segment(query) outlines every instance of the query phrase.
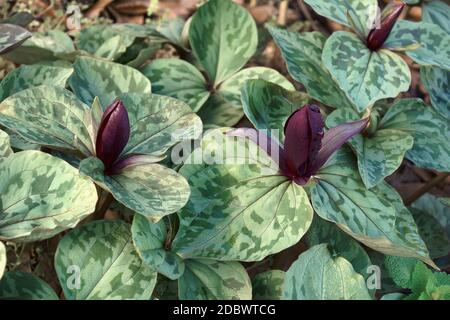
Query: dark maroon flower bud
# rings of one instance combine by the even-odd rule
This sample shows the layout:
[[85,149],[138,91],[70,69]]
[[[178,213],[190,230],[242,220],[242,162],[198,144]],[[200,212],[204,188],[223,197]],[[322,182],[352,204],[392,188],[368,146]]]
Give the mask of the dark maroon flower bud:
[[104,163],[106,173],[118,159],[128,142],[130,135],[130,128],[128,114],[126,109],[122,102],[118,98],[107,108],[103,114],[97,134],[96,143],[96,156]]
[[[285,137],[284,148],[271,138],[257,133],[255,129],[246,129],[242,128],[233,130],[227,133],[227,135],[245,137],[253,141],[262,147],[268,154],[274,158],[273,151],[278,150],[279,154],[276,158],[282,173],[291,180],[300,185],[306,184],[309,180],[327,161],[338,149],[352,137],[365,129],[369,122],[369,118],[343,124],[330,129],[324,133],[324,122],[322,116],[318,107],[313,105],[306,105],[293,113],[287,121],[285,125]],[[261,137],[266,137],[273,140],[268,143],[266,142]]]
[[376,51],[380,49],[383,45],[389,35],[400,15],[405,5],[404,3],[397,3],[393,2],[386,6],[381,15],[380,20],[380,25],[372,29],[369,33],[367,40],[367,47],[371,50]]

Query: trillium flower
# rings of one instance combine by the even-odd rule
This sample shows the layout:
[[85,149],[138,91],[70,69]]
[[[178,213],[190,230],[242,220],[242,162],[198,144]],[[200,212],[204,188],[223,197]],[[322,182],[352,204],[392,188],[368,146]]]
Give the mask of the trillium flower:
[[230,131],[226,134],[229,136],[237,136],[249,138],[265,150],[268,154],[274,158],[272,153],[274,149],[272,145],[278,145],[278,156],[277,160],[281,173],[299,185],[305,185],[319,170],[336,151],[351,138],[366,128],[369,122],[369,118],[365,118],[360,120],[339,125],[324,132],[324,122],[318,106],[312,105],[306,105],[293,113],[286,122],[284,127],[285,137],[284,145],[282,148],[274,138],[267,138],[268,142],[261,138],[261,134],[259,134],[260,139],[257,139],[258,134],[254,134],[255,130],[246,128],[242,128]]
[[367,47],[371,50],[376,51],[380,49],[383,45],[391,32],[401,13],[405,6],[405,3],[394,3],[389,4],[383,11],[381,15],[380,21],[380,25],[372,29],[369,33],[367,37]]
[[103,163],[105,168],[104,172],[108,175],[113,175],[118,174],[125,168],[142,164],[153,163],[161,160],[161,158],[147,155],[121,155],[128,142],[130,137],[130,127],[128,115],[126,108],[121,100],[117,99],[104,111],[99,126],[96,139],[96,157],[100,159]]

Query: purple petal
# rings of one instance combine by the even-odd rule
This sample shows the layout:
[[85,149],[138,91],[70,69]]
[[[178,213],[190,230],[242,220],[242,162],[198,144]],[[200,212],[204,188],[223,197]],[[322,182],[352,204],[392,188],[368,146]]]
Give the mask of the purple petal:
[[109,168],[105,172],[109,175],[116,175],[121,173],[125,169],[131,167],[148,164],[156,163],[163,160],[166,157],[164,156],[138,155],[131,155],[127,157],[117,161]]
[[364,130],[369,122],[369,118],[365,118],[360,120],[339,125],[327,131],[324,136],[322,143],[322,147],[319,152],[318,156],[310,168],[308,172],[309,176],[315,174],[327,161],[339,148],[355,135],[359,133]]
[[314,105],[305,105],[305,106],[293,113],[287,121],[285,125],[285,140],[284,149],[286,153],[288,171],[285,173],[294,176],[303,175],[307,169],[317,156],[321,146],[323,135],[323,131],[324,123],[318,107]]
[[379,28],[375,28],[371,30],[367,38],[367,47],[371,50],[375,51],[381,48],[388,37],[395,24],[399,17],[402,11],[406,5],[403,3],[397,3],[393,2],[386,6],[381,15],[381,20]]
[[130,128],[128,114],[121,100],[117,99],[106,109],[102,117],[97,134],[96,143],[96,155],[104,164],[106,169],[110,168],[112,164],[116,161],[128,142],[130,134]]
[[248,138],[256,144],[262,149],[277,163],[279,167],[283,169],[285,166],[285,153],[283,149],[275,138],[267,136],[265,133],[259,130],[248,128],[238,128],[226,132],[226,135],[232,137],[239,137]]

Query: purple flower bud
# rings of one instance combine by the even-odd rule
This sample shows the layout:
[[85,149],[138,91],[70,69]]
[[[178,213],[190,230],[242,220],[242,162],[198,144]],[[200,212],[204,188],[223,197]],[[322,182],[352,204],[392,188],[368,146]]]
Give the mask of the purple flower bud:
[[324,123],[318,107],[316,106],[307,105],[293,113],[285,125],[285,142],[284,146],[285,156],[285,164],[280,164],[280,168],[284,175],[290,178],[296,183],[300,185],[306,184],[309,180],[343,144],[356,134],[360,133],[368,124],[369,118],[362,119],[354,122],[346,123],[330,129],[324,135]]
[[399,17],[405,5],[404,3],[397,3],[393,2],[388,5],[383,11],[381,15],[380,21],[380,25],[372,29],[369,33],[367,40],[367,46],[370,50],[375,51],[381,48],[388,37],[395,24]]
[[105,173],[109,170],[117,160],[128,142],[130,134],[130,128],[128,114],[126,109],[122,102],[118,98],[107,108],[103,114],[97,134],[96,143],[96,155],[103,163],[105,167]]

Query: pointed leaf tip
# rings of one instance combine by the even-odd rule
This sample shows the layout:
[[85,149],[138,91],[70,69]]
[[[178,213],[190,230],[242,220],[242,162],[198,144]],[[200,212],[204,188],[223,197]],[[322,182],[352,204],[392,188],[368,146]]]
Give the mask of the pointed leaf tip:
[[116,161],[122,152],[128,142],[130,135],[130,125],[127,111],[121,100],[116,99],[105,111],[102,117],[96,139],[96,155],[105,164],[105,170],[108,170]]
[[319,152],[317,157],[310,169],[309,174],[313,175],[317,172],[338,149],[350,139],[355,135],[363,131],[367,126],[369,122],[370,118],[368,117],[363,119],[355,121],[342,124],[332,128],[325,133],[322,143],[322,147]]
[[393,2],[386,6],[381,15],[380,21],[380,25],[372,29],[369,34],[367,38],[367,47],[371,50],[375,51],[381,48],[388,37],[395,24],[403,10],[406,4],[402,2]]

